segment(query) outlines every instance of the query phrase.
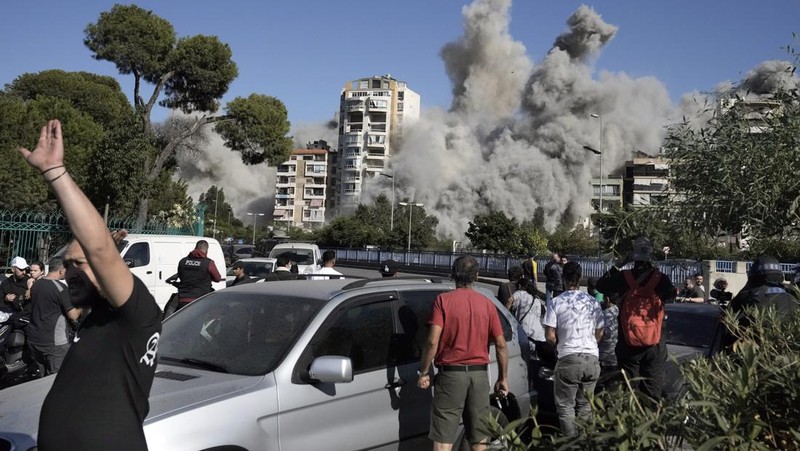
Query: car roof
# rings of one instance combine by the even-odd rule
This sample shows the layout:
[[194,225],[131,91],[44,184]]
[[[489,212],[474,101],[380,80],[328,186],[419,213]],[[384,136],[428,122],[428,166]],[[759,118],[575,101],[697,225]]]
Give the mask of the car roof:
[[397,289],[410,288],[425,288],[440,289],[444,291],[452,289],[452,284],[448,281],[436,278],[407,277],[399,278],[355,279],[305,280],[269,281],[263,283],[239,285],[227,288],[223,292],[237,292],[253,294],[268,294],[291,297],[300,297],[319,300],[325,302],[343,293],[351,292],[358,294]]

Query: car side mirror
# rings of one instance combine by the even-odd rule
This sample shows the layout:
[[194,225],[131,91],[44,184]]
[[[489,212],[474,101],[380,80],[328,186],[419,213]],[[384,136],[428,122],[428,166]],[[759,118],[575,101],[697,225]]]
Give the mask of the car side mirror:
[[322,356],[314,359],[311,364],[308,374],[310,379],[320,382],[329,383],[348,383],[353,381],[353,372],[351,359],[347,357],[337,356]]
[[135,264],[133,259],[125,259],[124,261],[128,268],[132,268],[135,267]]

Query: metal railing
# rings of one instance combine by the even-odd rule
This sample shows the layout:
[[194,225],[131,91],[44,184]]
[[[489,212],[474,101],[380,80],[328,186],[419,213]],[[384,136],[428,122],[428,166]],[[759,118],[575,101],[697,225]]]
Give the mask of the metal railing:
[[[403,268],[413,270],[426,270],[432,273],[449,274],[455,259],[464,254],[456,253],[420,251],[402,252],[371,249],[346,249],[334,248],[338,262],[343,265],[354,265],[366,267],[378,267],[380,262],[390,259],[395,260]],[[492,254],[470,253],[479,262],[479,272],[481,276],[486,277],[505,279],[510,268],[521,264],[527,258],[497,254]],[[654,262],[661,272],[669,277],[674,284],[682,283],[687,278],[702,270],[702,262],[672,260]],[[570,259],[581,265],[584,278],[595,277],[601,277],[610,267],[611,263],[597,258],[584,257]],[[549,259],[536,257],[539,278],[544,281],[543,269]]]

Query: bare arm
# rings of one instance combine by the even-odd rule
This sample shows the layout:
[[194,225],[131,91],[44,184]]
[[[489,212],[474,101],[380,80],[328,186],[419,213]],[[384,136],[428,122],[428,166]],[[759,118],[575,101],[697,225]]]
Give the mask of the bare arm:
[[496,357],[499,368],[498,379],[494,387],[496,393],[501,393],[504,395],[508,393],[509,389],[507,378],[508,378],[508,349],[507,344],[503,335],[500,335],[494,338]]
[[81,313],[81,309],[79,308],[73,308],[69,310],[66,313],[67,318],[72,321],[77,321],[79,318]]
[[557,343],[557,337],[556,328],[551,327],[549,326],[545,326],[545,333],[547,342],[551,345],[555,346]]
[[439,340],[441,336],[442,330],[441,326],[435,325],[430,325],[428,337],[423,350],[419,370],[424,376],[420,376],[417,384],[419,388],[427,389],[430,385],[430,380],[431,366],[438,349]]
[[604,328],[600,328],[595,330],[595,336],[596,340],[598,343],[602,341],[604,334]]
[[64,165],[64,152],[61,125],[58,120],[51,120],[42,129],[37,147],[32,151],[23,148],[17,149],[31,166],[43,173],[44,178],[51,186],[68,220],[74,236],[83,248],[87,261],[91,268],[103,293],[113,307],[118,308],[125,304],[130,296],[133,288],[133,276],[121,257],[109,231],[100,215],[66,170],[57,167]]

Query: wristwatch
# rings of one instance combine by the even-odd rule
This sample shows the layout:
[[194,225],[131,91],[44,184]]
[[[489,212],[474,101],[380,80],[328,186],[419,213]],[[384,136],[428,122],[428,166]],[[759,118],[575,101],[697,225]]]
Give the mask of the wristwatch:
[[423,372],[421,370],[421,368],[417,370],[417,373],[418,377],[428,376],[429,375],[429,371]]

